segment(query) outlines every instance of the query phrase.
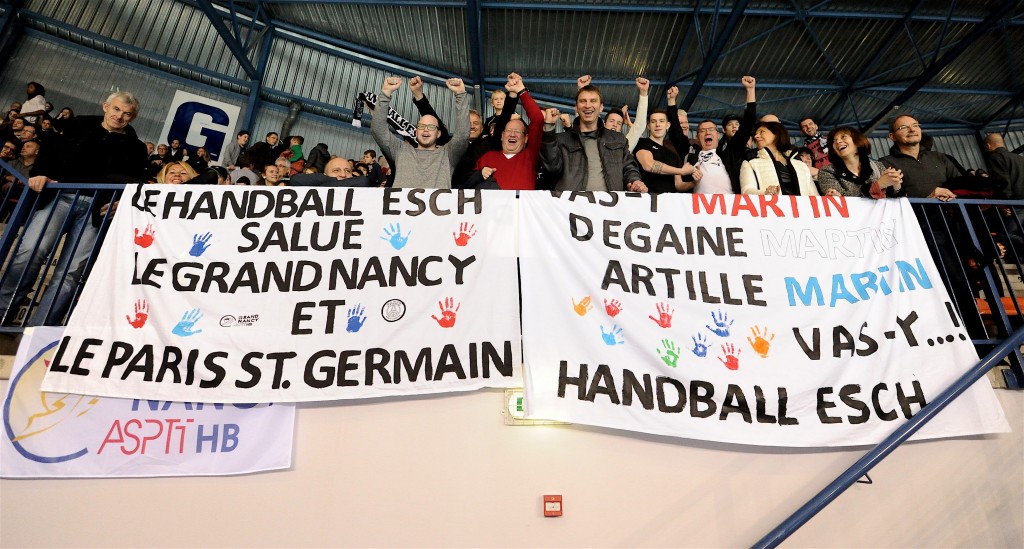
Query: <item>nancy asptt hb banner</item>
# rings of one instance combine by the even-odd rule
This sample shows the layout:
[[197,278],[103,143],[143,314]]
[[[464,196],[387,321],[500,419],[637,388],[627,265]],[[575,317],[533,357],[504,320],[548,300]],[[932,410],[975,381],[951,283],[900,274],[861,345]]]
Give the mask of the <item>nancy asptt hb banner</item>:
[[64,328],[46,328],[28,329],[19,347],[14,367],[2,405],[3,433],[0,437],[0,476],[7,478],[126,477],[228,475],[289,468],[291,461],[295,409],[293,405],[271,404],[196,404],[124,399],[41,392],[40,385],[48,367],[51,363]]
[[414,189],[248,188],[146,185],[127,188],[101,252],[44,383],[45,390],[112,396],[200,402],[291,402],[445,392],[521,385],[515,233],[515,197],[511,193]]
[[[520,236],[527,416],[712,441],[779,446],[838,446],[876,443],[924,406],[978,359],[934,266],[909,203],[901,200],[703,195],[562,194],[522,193]],[[917,439],[1008,431],[1007,423],[987,381],[981,380],[918,433]]]

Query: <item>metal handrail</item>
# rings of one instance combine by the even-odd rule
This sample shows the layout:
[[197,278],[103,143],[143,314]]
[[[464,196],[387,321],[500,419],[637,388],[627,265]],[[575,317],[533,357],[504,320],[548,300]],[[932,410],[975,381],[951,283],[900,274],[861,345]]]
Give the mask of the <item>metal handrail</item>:
[[754,548],[775,548],[863,476],[922,427],[949,404],[983,376],[1015,347],[1019,347],[1024,341],[1024,328],[1023,326],[992,350],[987,356],[957,380],[930,403],[844,472],[825,488],[760,540],[753,545]]

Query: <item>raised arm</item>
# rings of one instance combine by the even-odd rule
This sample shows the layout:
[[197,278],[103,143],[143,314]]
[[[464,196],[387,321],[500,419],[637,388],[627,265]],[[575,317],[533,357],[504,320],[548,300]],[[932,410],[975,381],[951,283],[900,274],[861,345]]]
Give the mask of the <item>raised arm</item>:
[[554,175],[559,175],[563,172],[562,158],[557,143],[557,137],[555,131],[554,126],[559,120],[560,111],[555,108],[549,108],[543,111],[544,115],[544,130],[542,138],[541,159],[541,164],[545,172]]
[[636,83],[639,93],[639,97],[637,105],[636,117],[626,136],[629,150],[633,150],[646,129],[648,105],[649,80],[644,78],[637,78]]
[[446,87],[454,94],[456,110],[451,141],[445,146],[452,166],[456,166],[468,147],[468,140],[470,127],[469,104],[464,82],[456,77],[446,80]]
[[393,93],[400,87],[402,78],[398,77],[389,77],[384,80],[371,123],[371,134],[374,139],[385,155],[391,158],[396,158],[398,152],[404,141],[390,132],[387,119]]

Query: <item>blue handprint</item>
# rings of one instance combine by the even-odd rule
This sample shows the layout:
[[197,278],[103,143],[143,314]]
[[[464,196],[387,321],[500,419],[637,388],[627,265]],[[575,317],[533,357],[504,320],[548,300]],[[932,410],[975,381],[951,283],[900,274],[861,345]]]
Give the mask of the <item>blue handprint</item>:
[[691,338],[695,346],[691,350],[694,355],[698,357],[705,357],[708,351],[708,342],[703,333],[699,333]]
[[401,229],[400,224],[392,224],[384,229],[384,235],[380,237],[381,239],[389,242],[395,250],[400,250],[407,244],[411,229],[403,236],[401,234]]
[[712,328],[709,324],[705,326],[713,333],[721,337],[728,337],[730,334],[730,328],[734,321],[729,319],[727,314],[719,310],[717,315],[713,312],[711,317],[716,327]]
[[189,255],[196,257],[200,257],[211,245],[207,243],[212,239],[212,234],[208,232],[200,236],[198,233],[193,236],[193,245],[189,251]]
[[604,326],[600,326],[601,330],[602,338],[605,344],[611,346],[625,343],[621,336],[622,330],[623,329],[614,324],[610,330],[611,331],[606,332]]
[[190,336],[196,334],[201,333],[203,329],[193,330],[194,326],[203,316],[202,312],[197,308],[184,312],[181,320],[176,324],[172,330],[172,334],[184,337]]
[[350,333],[355,333],[359,331],[367,319],[364,314],[365,308],[358,304],[355,307],[348,310],[348,321],[346,331]]

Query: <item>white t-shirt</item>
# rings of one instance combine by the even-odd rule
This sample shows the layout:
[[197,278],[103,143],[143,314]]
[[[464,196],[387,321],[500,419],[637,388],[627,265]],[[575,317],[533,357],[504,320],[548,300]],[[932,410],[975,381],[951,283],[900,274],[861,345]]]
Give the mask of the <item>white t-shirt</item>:
[[733,194],[733,187],[727,171],[722,160],[715,150],[698,152],[698,160],[695,167],[700,169],[704,176],[698,181],[693,192],[703,194]]
[[[35,112],[45,110],[46,106],[46,99],[41,95],[37,95],[23,103],[20,113]],[[26,122],[35,125],[38,117],[36,116],[29,116],[24,118]],[[39,130],[37,127],[37,134]]]

